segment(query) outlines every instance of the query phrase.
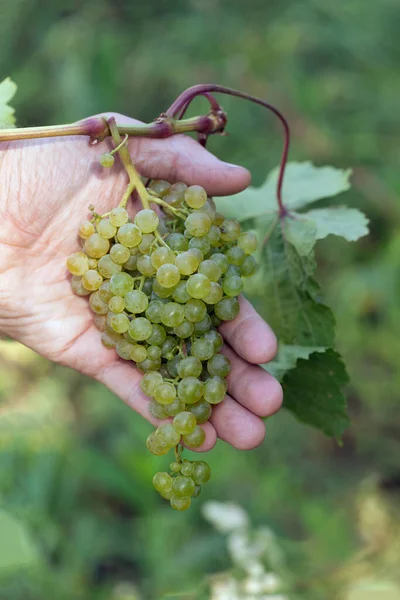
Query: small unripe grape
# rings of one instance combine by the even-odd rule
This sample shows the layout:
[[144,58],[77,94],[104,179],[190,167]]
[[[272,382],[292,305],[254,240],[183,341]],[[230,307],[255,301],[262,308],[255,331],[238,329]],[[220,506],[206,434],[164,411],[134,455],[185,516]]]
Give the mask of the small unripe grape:
[[233,297],[225,297],[216,304],[214,310],[217,317],[223,321],[229,321],[234,319],[239,313],[240,307],[237,298]]
[[236,220],[232,219],[227,219],[220,225],[221,235],[221,240],[229,242],[233,242],[237,240],[240,234],[240,224]]
[[187,250],[189,246],[189,242],[184,236],[184,235],[180,233],[175,232],[168,235],[165,240],[168,245],[173,251],[182,252]]
[[225,381],[220,377],[213,377],[205,382],[204,389],[204,399],[211,404],[217,404],[221,402],[224,398],[226,393],[227,387]]
[[162,352],[160,347],[155,345],[149,345],[147,349],[147,355],[151,360],[155,360],[161,358],[161,352]]
[[200,361],[204,361],[209,359],[213,356],[214,352],[214,346],[212,342],[204,338],[197,338],[193,341],[191,351],[191,355],[197,357]]
[[215,282],[211,282],[211,287],[209,292],[203,299],[203,300],[206,304],[210,304],[213,305],[217,303],[222,299],[223,295],[223,291],[222,286]]
[[207,238],[212,246],[217,247],[220,245],[220,240],[221,234],[220,229],[216,225],[212,225],[207,235]]
[[179,270],[181,274],[186,275],[190,275],[195,272],[199,265],[198,257],[193,253],[189,250],[190,251],[183,252],[178,255],[175,260],[175,263]]
[[[163,379],[160,373],[151,372],[145,374],[140,382],[140,386],[143,392],[148,396],[153,397],[156,387],[162,383]],[[141,346],[145,351],[146,353],[145,347]]]
[[256,251],[258,245],[258,241],[257,237],[255,233],[251,231],[247,231],[240,234],[237,241],[238,246],[248,255],[250,255]]
[[158,269],[161,265],[169,263],[170,264],[175,264],[175,255],[173,251],[163,246],[156,249],[151,255],[150,260],[151,258],[151,263],[155,269]]
[[151,247],[155,240],[155,238],[153,234],[145,234],[142,236],[142,240],[138,247],[139,252],[143,254],[145,254],[149,252]]
[[159,218],[157,214],[153,210],[149,209],[143,209],[137,213],[135,217],[134,222],[138,227],[142,233],[147,234],[151,233],[156,230],[159,224]]
[[109,279],[115,274],[121,272],[122,268],[121,265],[117,264],[112,260],[110,255],[106,253],[106,255],[100,258],[97,264],[97,268],[101,275],[105,278]]
[[186,218],[185,223],[185,228],[192,236],[197,237],[207,234],[210,229],[212,222],[210,217],[204,212],[194,211]]
[[183,436],[183,440],[184,444],[191,448],[197,448],[201,446],[204,442],[206,437],[203,429],[198,425],[197,425],[192,433],[187,435]]
[[70,273],[76,276],[81,276],[89,269],[88,260],[87,256],[82,252],[76,252],[72,254],[67,258],[67,267]]
[[172,508],[179,511],[183,511],[189,509],[191,505],[191,499],[190,497],[184,498],[180,498],[173,496],[172,496],[170,500],[170,504]]
[[186,304],[190,299],[190,295],[188,293],[186,289],[186,281],[181,280],[173,290],[172,295],[172,297],[174,301],[182,304]]
[[131,255],[130,254],[129,249],[121,244],[117,243],[112,246],[110,250],[110,255],[113,261],[117,264],[122,265],[127,262]]
[[87,258],[89,269],[96,269],[98,264],[98,260],[94,258],[90,257],[87,257]]
[[210,330],[212,326],[211,317],[207,314],[206,314],[203,320],[194,324],[194,331],[196,335],[198,335],[203,334]]
[[211,282],[206,276],[199,273],[190,276],[186,283],[186,287],[187,291],[192,298],[198,299],[202,299],[207,296],[211,289]]
[[100,162],[101,166],[108,168],[112,167],[114,164],[115,160],[113,155],[109,153],[103,153],[100,158]]
[[182,358],[178,355],[175,356],[168,360],[167,367],[170,377],[175,378],[178,376],[178,366],[181,359]]
[[107,303],[103,302],[99,294],[99,291],[95,291],[95,292],[91,294],[89,300],[89,304],[93,312],[97,314],[98,315],[103,315],[107,314],[108,310],[108,306]]
[[165,472],[159,472],[154,475],[153,480],[153,485],[157,491],[166,493],[172,489],[172,483],[173,481],[169,474]]
[[228,260],[224,254],[220,253],[215,253],[209,258],[213,261],[218,265],[221,271],[221,274],[224,274],[227,270],[229,266],[229,264]]
[[195,487],[195,483],[192,478],[183,476],[179,476],[175,478],[174,477],[172,485],[173,495],[177,498],[189,498],[193,494]]
[[207,200],[207,194],[203,187],[196,185],[194,185],[189,187],[185,190],[184,197],[186,203],[190,208],[197,209],[203,207]]
[[212,282],[218,282],[222,274],[221,270],[215,261],[209,260],[204,260],[199,264],[198,272],[204,275]]
[[95,233],[95,228],[92,222],[85,220],[86,221],[82,221],[79,227],[79,237],[83,239],[87,239],[88,238],[94,233]]
[[187,410],[193,413],[196,418],[197,423],[200,424],[205,423],[210,418],[212,411],[212,407],[206,400],[202,399],[200,401],[194,404],[188,406]]
[[200,237],[194,237],[190,240],[189,245],[189,247],[190,251],[195,250],[199,250],[202,252],[203,256],[207,255],[210,251],[211,247],[210,242],[207,236],[202,236]]
[[109,312],[107,317],[107,321],[109,325],[115,332],[120,334],[124,333],[128,331],[129,323],[129,319],[125,313],[120,313],[116,314]]
[[152,285],[152,291],[156,294],[158,298],[165,299],[170,298],[175,288],[174,287],[170,288],[166,288],[159,284],[159,283],[156,278],[155,280],[154,278]]
[[125,295],[125,303],[127,311],[134,314],[138,314],[144,312],[148,307],[149,302],[147,296],[142,291],[138,290],[134,290],[129,292]]
[[157,402],[153,400],[149,403],[149,411],[152,416],[160,420],[165,420],[168,416],[165,410],[165,407]]
[[150,358],[146,358],[145,360],[135,364],[140,372],[145,373],[152,371],[159,371],[161,367],[161,359],[151,360]]
[[193,432],[197,424],[195,416],[191,412],[185,411],[181,412],[174,417],[173,424],[174,427],[177,432],[182,435],[187,435]]
[[161,404],[170,404],[175,400],[176,396],[176,391],[175,386],[171,383],[167,382],[163,382],[155,388],[154,392],[154,396],[155,400]]
[[109,217],[110,223],[116,227],[121,227],[127,223],[129,218],[128,212],[124,208],[120,207],[119,207],[112,209],[109,215]]
[[201,491],[201,486],[197,484],[195,487],[195,489],[192,495],[192,498],[196,498],[200,495]]
[[211,221],[212,222],[214,221],[216,213],[216,206],[214,201],[212,198],[208,198],[206,202],[198,211],[207,214]]
[[223,279],[222,287],[225,294],[230,297],[235,297],[239,295],[243,290],[244,285],[242,280],[240,276],[228,276]]
[[154,191],[159,198],[163,198],[168,192],[171,186],[171,185],[168,181],[162,180],[152,180],[148,187],[150,189]]
[[97,270],[87,270],[82,277],[82,283],[85,288],[90,291],[94,291],[98,290],[101,285],[103,281],[103,277],[99,273]]
[[136,224],[131,223],[127,223],[121,226],[118,231],[117,236],[119,243],[128,248],[133,248],[138,246],[142,240],[142,232]]
[[185,318],[189,321],[194,323],[199,322],[204,318],[207,313],[207,308],[204,302],[198,299],[190,299],[185,306]]
[[146,318],[142,317],[138,317],[134,319],[129,323],[129,333],[133,340],[138,341],[143,341],[149,338],[152,332],[152,325]]
[[137,268],[141,274],[145,275],[146,277],[150,277],[154,275],[155,274],[155,270],[148,255],[140,255],[137,261]]
[[[140,362],[144,361],[147,357],[147,352],[145,347],[140,345],[141,344],[132,344],[132,348],[130,350],[130,356],[133,361],[137,363]],[[161,383],[162,379],[162,377],[160,381]]]
[[147,340],[147,343],[151,345],[161,346],[164,342],[166,338],[166,332],[164,327],[158,324],[153,324],[152,327],[152,332],[150,336]]
[[257,268],[257,263],[256,259],[252,256],[247,256],[244,261],[240,268],[240,272],[242,276],[247,277],[253,275]]
[[217,376],[222,378],[226,377],[229,373],[231,369],[231,364],[229,358],[222,354],[214,354],[208,361],[207,365],[207,369],[210,375],[213,377]]
[[209,466],[206,462],[202,461],[197,461],[193,463],[192,478],[196,484],[204,484],[208,482],[211,476],[211,470]]
[[246,254],[244,252],[241,248],[237,246],[232,246],[234,247],[229,248],[227,252],[226,251],[226,256],[230,264],[237,266],[241,266],[246,258]]
[[111,277],[110,282],[110,289],[112,294],[122,296],[124,297],[128,292],[132,291],[134,282],[132,277],[126,273],[117,273]]
[[193,470],[193,464],[191,461],[185,460],[184,460],[181,466],[180,471],[183,476],[190,477],[191,474]]
[[105,239],[110,239],[116,235],[117,229],[110,221],[110,220],[105,218],[100,221],[97,225],[97,231],[99,235]]
[[194,331],[194,324],[187,320],[185,318],[180,325],[174,327],[174,333],[178,338],[182,339],[186,339],[192,335]]
[[158,456],[166,454],[169,452],[170,448],[160,440],[156,438],[156,432],[152,432],[148,437],[146,441],[146,445],[148,450],[153,454]]
[[221,335],[214,329],[210,329],[209,331],[205,332],[203,336],[204,338],[209,340],[213,343],[214,347],[214,351],[217,352],[222,348],[223,344],[223,339]]
[[99,291],[99,295],[103,302],[108,303],[112,296],[113,295],[110,289],[110,282],[108,281],[104,281],[100,287],[98,291]]
[[120,358],[124,359],[125,360],[130,360],[131,358],[131,349],[132,345],[126,340],[124,339],[122,340],[117,342],[116,347],[116,351]]
[[101,341],[104,346],[108,349],[112,349],[116,347],[116,345],[117,341],[111,336],[106,332],[103,332],[101,336]]
[[185,411],[185,404],[180,401],[179,398],[175,398],[175,399],[171,404],[165,405],[165,411],[167,415],[171,417],[175,416],[179,413]]
[[199,401],[203,395],[204,383],[198,379],[194,377],[186,377],[179,382],[177,391],[179,399],[186,404],[193,404]]
[[184,319],[185,311],[184,307],[180,304],[173,302],[169,302],[163,305],[161,316],[162,322],[165,326],[170,327],[176,327],[181,324]]
[[179,270],[175,265],[166,263],[162,265],[157,271],[156,277],[158,282],[162,287],[167,288],[171,288],[178,284],[180,279],[180,274]]
[[155,323],[161,323],[161,318],[163,303],[158,300],[154,300],[150,302],[146,311],[146,317],[150,322]]
[[180,441],[181,437],[176,431],[171,423],[160,424],[155,433],[155,437],[163,444],[166,444],[170,448],[177,445]]
[[179,463],[176,461],[175,461],[170,464],[170,468],[171,472],[176,473],[180,471],[180,463]]
[[88,256],[98,259],[105,255],[108,251],[110,246],[109,241],[101,237],[98,233],[93,233],[90,237],[86,239],[84,246],[85,251]]
[[201,361],[197,358],[193,356],[187,356],[180,361],[178,368],[178,373],[181,378],[189,377],[191,376],[196,378],[200,376],[202,372],[203,367]]
[[114,313],[122,313],[125,308],[125,301],[123,297],[121,296],[113,296],[110,300],[108,304],[109,310]]

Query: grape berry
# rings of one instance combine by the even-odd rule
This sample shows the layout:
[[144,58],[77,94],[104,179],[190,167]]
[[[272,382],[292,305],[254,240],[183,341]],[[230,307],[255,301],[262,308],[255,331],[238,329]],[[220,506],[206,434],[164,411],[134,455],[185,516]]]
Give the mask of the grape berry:
[[[141,389],[150,398],[149,409],[151,414],[162,422],[147,440],[147,449],[155,455],[163,455],[175,448],[175,460],[170,465],[170,473],[158,472],[153,479],[154,488],[177,510],[186,510],[212,474],[207,462],[182,460],[182,443],[190,449],[200,448],[206,438],[202,425],[211,417],[213,406],[223,401],[227,390],[226,378],[230,370],[230,360],[220,353],[223,340],[217,329],[222,322],[233,320],[239,313],[238,296],[243,288],[242,277],[252,276],[257,266],[252,255],[258,246],[256,236],[251,232],[241,232],[238,221],[225,218],[216,211],[215,204],[202,187],[163,181],[152,181],[147,188],[154,203],[163,206],[162,217],[149,208],[141,209],[132,220],[124,207],[117,207],[103,217],[95,214],[92,220],[82,222],[78,231],[84,247],[67,258],[67,267],[73,277],[71,284],[75,293],[82,296],[90,294],[89,303],[104,346],[115,350],[122,359],[134,362],[142,374]],[[102,166],[112,166],[113,156],[106,154],[101,159]]]

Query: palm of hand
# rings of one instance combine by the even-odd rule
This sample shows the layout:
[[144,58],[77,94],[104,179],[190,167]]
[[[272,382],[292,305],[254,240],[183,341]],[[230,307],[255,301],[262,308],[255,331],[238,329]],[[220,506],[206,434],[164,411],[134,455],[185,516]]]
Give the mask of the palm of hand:
[[[104,169],[97,163],[103,149],[88,145],[87,138],[57,139],[10,144],[1,164],[3,188],[7,189],[3,230],[0,234],[0,246],[3,256],[0,260],[0,295],[8,297],[5,332],[50,359],[78,370],[103,382],[150,421],[155,422],[148,412],[148,401],[138,386],[141,377],[132,364],[127,364],[101,345],[98,332],[92,324],[92,315],[86,299],[73,295],[65,264],[66,256],[79,249],[77,234],[80,222],[87,216],[90,203],[101,214],[117,205],[128,181],[122,168]],[[258,444],[264,436],[264,425],[257,415],[265,416],[276,411],[282,400],[280,385],[264,371],[250,364],[270,360],[275,352],[275,341],[272,333],[246,302],[242,304],[242,311],[235,324],[226,323],[221,329],[232,348],[225,348],[234,365],[229,380],[229,391],[236,400],[226,401],[215,410],[211,424],[206,424],[207,440],[201,449],[209,449],[215,442],[216,434],[237,446],[247,448]],[[138,166],[146,175],[201,184],[211,193],[233,193],[248,185],[248,174],[244,169],[228,167],[187,138],[178,137],[171,140],[134,140],[130,148],[134,160],[138,156]],[[252,346],[255,330],[260,338],[260,326],[264,327],[265,339]],[[138,206],[130,206],[134,214]]]

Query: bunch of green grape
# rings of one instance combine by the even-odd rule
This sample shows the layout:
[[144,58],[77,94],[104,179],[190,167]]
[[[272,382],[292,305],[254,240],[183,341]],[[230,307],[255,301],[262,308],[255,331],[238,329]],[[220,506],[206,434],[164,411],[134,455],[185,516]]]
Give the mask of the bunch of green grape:
[[163,455],[175,448],[175,459],[170,466],[170,472],[159,472],[153,477],[154,488],[178,510],[186,510],[210,477],[210,469],[206,462],[181,460],[183,446],[193,449],[199,448],[206,438],[202,426],[210,417],[214,406],[223,401],[227,390],[226,378],[230,370],[230,361],[221,351],[223,339],[217,329],[222,322],[235,319],[239,312],[238,297],[243,288],[242,278],[252,275],[257,267],[253,255],[257,247],[257,238],[253,232],[241,232],[239,223],[218,213],[215,204],[202,187],[157,180],[146,186],[151,201],[159,205],[158,213],[148,208],[141,210],[131,219],[126,209],[119,206],[103,217],[95,214],[92,220],[83,222],[78,230],[84,248],[67,258],[67,266],[72,276],[72,288],[77,295],[90,295],[89,303],[104,346],[115,349],[122,360],[133,361],[144,375],[141,382],[142,391],[151,398],[148,410],[161,423],[147,439],[147,449],[155,455]]

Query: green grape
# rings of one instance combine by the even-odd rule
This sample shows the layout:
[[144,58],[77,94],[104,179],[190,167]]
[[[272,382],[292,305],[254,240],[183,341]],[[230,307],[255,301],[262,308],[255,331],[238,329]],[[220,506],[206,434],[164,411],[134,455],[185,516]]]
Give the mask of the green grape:
[[205,433],[203,429],[198,425],[197,425],[192,433],[187,435],[183,436],[183,440],[184,444],[191,448],[198,448],[204,443],[205,439]]
[[[159,386],[163,381],[163,376],[159,373],[153,372],[149,372],[144,375],[140,383],[140,386],[142,390],[147,396],[152,397],[154,396],[154,392],[157,386]],[[142,346],[138,346],[142,348],[146,351],[145,348]]]
[[112,238],[116,235],[117,229],[110,221],[109,219],[102,219],[97,225],[97,233],[103,238],[108,240]]
[[223,297],[221,301],[216,304],[214,310],[217,317],[223,321],[229,321],[234,319],[239,313],[240,307],[237,298]]
[[230,264],[229,264],[228,268],[225,274],[226,277],[240,277],[240,268],[234,265]]
[[102,257],[98,260],[97,268],[99,272],[104,278],[109,279],[115,274],[119,273],[122,269],[121,265],[115,263],[109,254],[107,254]]
[[254,253],[257,249],[258,244],[258,240],[256,234],[251,231],[247,231],[249,232],[244,232],[239,235],[237,242],[238,246],[246,253],[244,254],[250,255]]
[[178,182],[171,185],[170,192],[170,193],[175,194],[182,200],[184,199],[184,193],[188,186],[184,183],[182,182]]
[[121,272],[123,273],[118,273],[112,276],[110,280],[110,290],[114,295],[118,295],[124,297],[128,292],[132,291],[134,282],[132,277],[129,274]]
[[149,304],[147,296],[142,291],[138,290],[134,290],[129,292],[125,295],[125,303],[127,311],[134,314],[138,314],[143,312],[147,309]]
[[138,247],[139,252],[143,254],[145,254],[149,252],[155,240],[155,238],[153,234],[145,234],[142,236],[142,240]]
[[166,288],[160,285],[158,281],[155,278],[153,281],[152,290],[159,298],[164,299],[170,298],[172,294],[175,289],[174,287],[170,288]]
[[105,330],[106,320],[106,316],[103,314],[95,314],[93,320],[93,322],[95,326],[100,332],[104,332]]
[[227,389],[225,381],[220,377],[213,377],[205,382],[204,389],[204,399],[211,404],[218,404],[224,399]]
[[110,245],[109,241],[104,239],[98,233],[94,233],[88,238],[87,238],[84,245],[84,249],[87,255],[93,258],[97,259],[103,257],[108,252]]
[[178,368],[178,375],[182,378],[189,377],[193,377],[197,378],[201,375],[203,367],[201,361],[197,358],[193,356],[187,356],[180,361]]
[[146,441],[146,445],[148,450],[153,454],[158,456],[166,454],[169,452],[170,448],[163,443],[162,444],[162,440],[156,438],[156,432],[152,432],[148,437]]
[[186,405],[179,400],[179,398],[175,398],[175,399],[171,404],[165,405],[165,411],[167,415],[168,416],[172,417],[185,410]]
[[240,268],[240,274],[243,276],[247,277],[253,275],[257,268],[257,263],[256,259],[252,256],[247,256],[244,261]]
[[107,303],[103,302],[99,294],[99,291],[95,291],[95,292],[91,294],[89,300],[89,304],[93,312],[99,315],[103,315],[107,314],[108,310],[108,306]]
[[246,254],[244,252],[241,248],[237,246],[232,246],[234,247],[229,248],[226,254],[229,263],[236,266],[241,266],[246,258]]
[[209,330],[212,326],[211,318],[207,313],[206,315],[202,321],[195,323],[194,327],[194,331],[196,335],[203,334],[209,331]]
[[170,327],[177,327],[183,322],[185,314],[185,310],[182,305],[174,302],[169,302],[163,305],[161,316],[162,322],[165,326]]
[[138,257],[137,264],[137,268],[139,272],[147,277],[150,277],[154,275],[156,271],[151,263],[151,261],[150,257],[146,254]]
[[202,251],[199,248],[193,247],[191,249],[190,247],[190,252],[195,255],[198,259],[199,264],[204,259],[204,255]]
[[195,489],[192,495],[192,498],[196,498],[200,495],[201,491],[201,486],[196,484]]
[[167,366],[168,372],[171,378],[176,378],[178,375],[178,366],[181,359],[180,355],[176,355],[168,361]]
[[89,269],[88,260],[87,256],[82,252],[76,252],[68,257],[67,262],[67,268],[71,274],[77,276],[81,276]]
[[164,406],[153,400],[149,403],[149,411],[151,415],[157,419],[162,420],[166,419],[168,416]]
[[207,235],[207,238],[211,245],[211,246],[215,247],[219,246],[220,239],[221,235],[220,229],[216,225],[212,225]]
[[172,355],[173,350],[177,347],[178,343],[178,342],[175,338],[171,336],[167,336],[163,344],[162,345],[162,357],[167,359],[172,358],[173,354]]
[[103,332],[101,336],[101,341],[104,346],[109,349],[112,349],[116,347],[117,340],[110,336],[107,332]]
[[184,236],[184,235],[180,233],[175,232],[168,235],[165,240],[168,245],[173,251],[178,252],[183,252],[187,250],[189,246],[189,242]]
[[207,194],[203,187],[196,185],[194,185],[189,187],[185,190],[184,197],[186,203],[190,208],[197,209],[203,207],[207,200]]
[[112,293],[110,289],[110,282],[108,281],[104,281],[98,290],[100,298],[104,301],[102,302],[108,303],[112,296]]
[[204,212],[194,211],[186,218],[185,223],[185,228],[192,236],[197,237],[203,236],[209,232],[212,222],[211,218]]
[[200,237],[193,237],[189,242],[189,249],[192,250],[199,250],[202,252],[203,256],[207,255],[210,251],[211,245],[209,240],[207,236],[202,236]]
[[173,425],[176,431],[181,435],[185,435],[189,434],[193,432],[197,424],[195,416],[191,412],[186,411],[178,413],[173,420]]
[[154,345],[150,345],[147,349],[147,355],[151,360],[155,360],[161,358],[161,348],[158,346]]
[[204,338],[198,338],[193,341],[191,349],[191,355],[197,357],[200,361],[204,361],[209,359],[213,356],[214,352],[214,347],[213,343],[209,340]]
[[79,230],[78,234],[81,239],[86,239],[90,237],[95,231],[95,228],[92,222],[85,220],[80,223]]
[[193,494],[195,487],[195,483],[192,478],[183,476],[178,476],[173,479],[172,488],[173,496],[177,498],[189,498]]
[[152,328],[152,332],[150,336],[147,340],[147,343],[154,346],[162,346],[162,345],[166,339],[167,334],[166,334],[164,327],[158,324],[153,324]]
[[128,316],[124,313],[116,314],[109,312],[107,317],[107,321],[112,330],[120,334],[124,333],[128,330],[130,322]]
[[230,297],[234,297],[239,295],[243,290],[243,282],[241,277],[235,276],[231,276],[229,277],[225,277],[222,284],[223,290],[226,295]]
[[176,462],[178,461],[173,461],[175,462],[170,463],[170,468],[171,472],[176,473],[180,471],[180,463]]
[[212,198],[208,198],[206,202],[198,211],[207,214],[211,221],[213,223],[216,215],[216,206]]
[[194,331],[194,324],[189,321],[185,319],[184,319],[181,324],[174,328],[174,333],[178,338],[182,339],[186,339],[192,335]]
[[134,223],[138,226],[142,233],[147,234],[154,232],[157,228],[159,224],[159,218],[157,214],[153,210],[149,209],[144,209],[139,211],[136,215],[134,219]]
[[145,373],[152,371],[158,371],[161,367],[161,361],[160,359],[152,360],[150,358],[146,358],[146,359],[136,364],[137,367],[140,372]]
[[156,277],[158,282],[162,287],[167,288],[171,288],[175,286],[179,283],[180,277],[180,273],[178,267],[172,264],[167,263],[161,266],[157,271]]
[[161,404],[170,404],[175,400],[176,396],[176,390],[175,386],[171,383],[167,382],[163,382],[156,387],[154,391],[154,396],[155,400]]
[[201,262],[198,268],[198,272],[204,275],[212,282],[218,282],[222,274],[221,270],[215,261],[209,260],[205,260]]
[[210,329],[210,330],[204,333],[204,338],[209,340],[213,343],[214,347],[214,351],[217,352],[222,348],[223,344],[223,339],[221,335],[214,329]]
[[190,275],[195,272],[199,264],[198,258],[190,250],[185,252],[180,253],[176,258],[175,263],[181,274],[186,275]]
[[131,360],[132,360],[137,363],[142,362],[147,358],[147,352],[145,347],[139,344],[132,344],[130,355]]
[[192,477],[195,483],[198,485],[204,484],[208,482],[211,476],[211,470],[209,466],[206,462],[202,461],[194,461],[193,466]]
[[112,167],[114,164],[115,160],[113,155],[109,153],[103,153],[100,158],[100,163],[102,167],[108,168]]
[[82,283],[85,288],[90,291],[95,291],[99,289],[103,281],[103,277],[99,274],[97,270],[93,270],[89,269],[83,274],[82,279]]
[[121,296],[113,296],[110,300],[108,304],[108,307],[111,312],[116,313],[120,313],[124,311],[125,307],[125,301],[123,297]]
[[156,195],[160,198],[162,198],[169,192],[171,185],[168,181],[162,180],[152,180],[148,186],[148,188],[154,191]]
[[117,342],[116,347],[116,351],[117,353],[120,357],[121,358],[125,360],[131,360],[131,349],[132,345],[126,340],[122,340]]
[[121,227],[127,223],[129,218],[128,212],[123,208],[118,207],[113,209],[112,209],[109,215],[109,217],[110,223],[116,227]]
[[231,368],[231,364],[229,358],[222,354],[215,354],[207,361],[207,369],[209,374],[213,377],[217,376],[223,378],[227,376],[230,372]]
[[128,248],[118,243],[112,246],[110,250],[110,255],[113,262],[119,265],[123,265],[125,263],[130,259],[131,255]]
[[184,460],[180,469],[180,472],[183,476],[190,477],[191,474],[193,470],[193,465],[191,461],[185,460]]
[[98,261],[97,259],[91,257],[87,257],[88,265],[89,269],[97,269]]
[[177,433],[172,424],[173,423],[166,423],[158,426],[158,427],[155,433],[156,440],[163,444],[164,444],[171,448],[177,445],[180,441],[181,436]]
[[193,404],[199,401],[203,394],[204,384],[198,378],[192,377],[185,377],[179,382],[177,390],[179,399],[186,404]]
[[172,297],[174,301],[182,304],[186,304],[190,299],[190,295],[188,293],[186,289],[186,281],[181,280],[173,290],[172,295]]
[[133,340],[138,341],[142,341],[146,340],[151,336],[152,330],[152,324],[146,318],[142,317],[138,317],[129,322],[129,333]]
[[153,485],[156,490],[161,493],[169,492],[172,488],[173,479],[171,477],[167,472],[159,472],[154,475],[153,480]]
[[211,287],[211,282],[206,276],[199,273],[190,276],[186,283],[186,287],[187,291],[192,298],[198,299],[202,299],[210,293]]
[[236,220],[232,219],[227,219],[220,225],[221,235],[221,239],[226,242],[233,242],[237,240],[240,234],[240,224]]
[[207,308],[204,302],[200,300],[196,299],[190,299],[187,303],[185,307],[185,318],[189,321],[194,323],[199,322],[204,318],[207,313]]
[[120,244],[128,248],[133,248],[138,246],[142,240],[142,232],[136,224],[131,223],[127,223],[120,227],[117,234],[117,238]]
[[164,264],[175,264],[175,255],[173,251],[163,246],[156,249],[151,255],[150,260],[151,258],[151,263],[155,269],[157,269]]
[[204,423],[209,420],[212,412],[212,407],[208,402],[202,399],[200,401],[187,407],[187,410],[193,413],[196,418],[197,423],[200,424]]
[[216,253],[212,255],[211,255],[210,259],[216,263],[220,269],[221,273],[222,274],[226,273],[227,270],[229,266],[229,264],[228,260],[224,254],[220,253]]
[[145,278],[145,279],[142,286],[142,291],[150,298],[152,294],[153,281],[155,281],[151,278]]
[[210,291],[203,299],[206,304],[210,304],[213,305],[217,303],[222,299],[223,295],[223,291],[222,286],[215,282],[211,282],[211,286]]
[[191,505],[191,498],[187,497],[188,498],[180,498],[173,496],[172,496],[170,500],[170,504],[172,508],[179,511],[183,511],[189,509]]

